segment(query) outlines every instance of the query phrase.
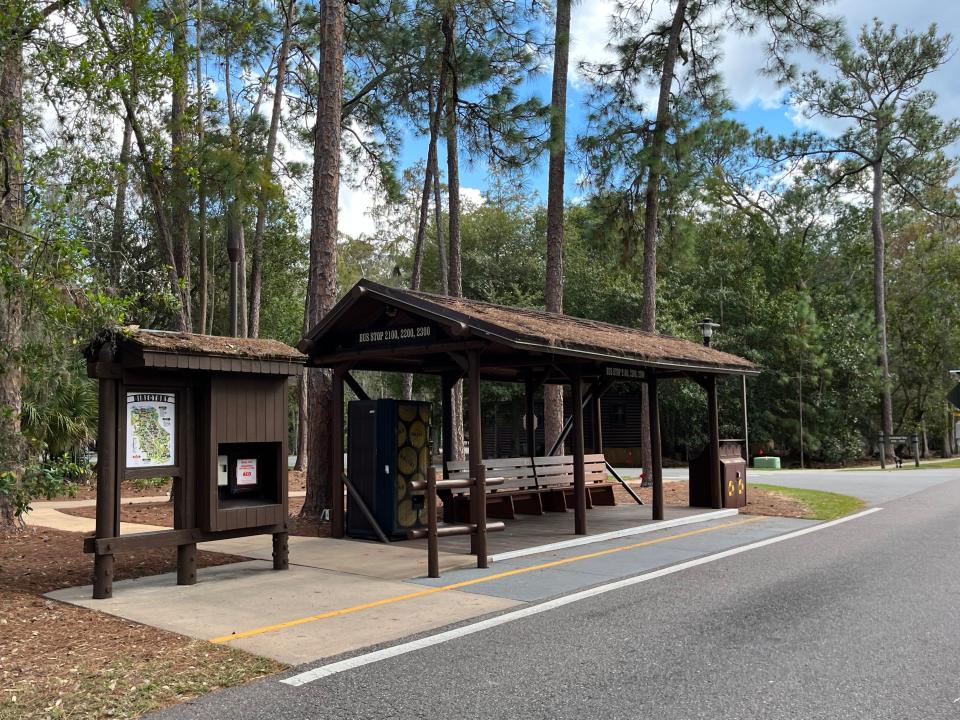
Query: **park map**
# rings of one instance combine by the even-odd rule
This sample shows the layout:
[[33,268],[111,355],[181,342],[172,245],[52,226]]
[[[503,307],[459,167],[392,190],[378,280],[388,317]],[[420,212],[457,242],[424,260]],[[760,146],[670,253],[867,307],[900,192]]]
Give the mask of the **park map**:
[[167,402],[165,396],[139,395],[128,399],[128,428],[127,467],[165,466],[173,464],[173,402]]

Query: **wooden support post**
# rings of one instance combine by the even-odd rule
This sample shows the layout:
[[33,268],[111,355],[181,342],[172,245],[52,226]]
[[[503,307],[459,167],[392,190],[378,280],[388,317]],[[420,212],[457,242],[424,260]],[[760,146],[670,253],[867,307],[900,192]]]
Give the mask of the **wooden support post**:
[[525,427],[526,447],[527,449],[526,454],[530,457],[536,456],[536,425],[535,402],[535,383],[529,378],[525,383],[525,416],[526,420]]
[[196,582],[196,572],[197,544],[193,544],[177,545],[177,585],[194,585]]
[[[748,419],[747,387],[747,379],[746,375],[741,375],[742,385],[742,398],[743,420],[744,446],[744,458],[746,465],[748,470],[750,466],[749,426]],[[746,497],[747,491],[746,487],[748,471],[745,471],[744,482],[744,502],[746,502]]]
[[476,542],[477,567],[483,569],[488,568],[487,535],[486,492],[486,467],[481,463],[477,468],[474,485],[471,489],[471,499],[475,493],[478,499],[477,504],[478,513],[475,520],[476,530],[474,535]]
[[286,531],[272,534],[272,548],[273,570],[287,570],[289,567],[289,549],[288,542],[289,535]]
[[[448,478],[447,463],[453,459],[453,402],[452,395],[455,379],[449,375],[442,375],[441,380],[441,406],[442,416],[441,420],[442,448],[442,478]],[[443,494],[444,503],[443,508],[443,514],[444,522],[449,523],[453,522],[455,518],[453,496],[448,489]]]
[[709,495],[712,508],[718,509],[722,508],[722,491],[721,482],[719,441],[720,437],[719,426],[717,379],[715,375],[708,375],[706,379],[706,385],[708,405],[708,422],[710,473],[710,491]]
[[744,458],[748,468],[750,464],[749,433],[748,415],[747,392],[747,379],[746,375],[741,375],[743,425],[744,447]]
[[[476,524],[485,523],[485,488],[480,486],[480,474],[483,467],[482,444],[479,360],[477,350],[470,350],[468,354],[468,399],[469,421],[469,458],[470,476],[478,481],[470,490],[470,521]],[[479,533],[475,533],[471,540],[471,552],[478,555],[478,566],[486,567],[486,556],[482,557],[484,565],[480,565]]]
[[575,533],[579,535],[587,535],[586,508],[586,493],[584,459],[585,451],[584,447],[583,396],[583,386],[579,370],[573,375],[571,400],[573,405],[573,458],[575,513]]
[[[118,511],[118,495],[117,438],[119,433],[118,416],[118,381],[110,378],[99,378],[98,458],[97,467],[97,493],[95,531],[95,538],[107,538],[119,536]],[[93,599],[104,599],[112,597],[112,584],[114,568],[114,554],[101,554],[97,553],[94,560]]]
[[[188,439],[194,437],[194,415],[188,412],[181,412],[177,420],[178,446],[178,463],[181,475],[173,479],[174,530],[191,529],[196,527],[195,486],[194,464],[189,452],[192,442]],[[197,577],[196,566],[198,547],[194,544],[178,545],[177,552],[177,585],[195,585]],[[192,407],[192,395],[187,388],[179,393],[181,407],[186,408]]]
[[344,469],[343,448],[344,430],[343,423],[344,401],[344,382],[343,377],[347,370],[346,366],[338,366],[333,373],[332,401],[330,431],[331,461],[331,537],[336,538],[343,538],[345,530],[344,493],[343,475]]
[[658,381],[655,373],[649,371],[647,387],[649,402],[649,424],[651,448],[650,466],[653,496],[652,509],[653,520],[659,521],[664,519],[664,505],[663,482],[661,440],[659,413]]
[[603,441],[601,411],[601,394],[599,387],[595,387],[591,397],[593,452],[596,454],[603,454]]
[[440,577],[439,567],[437,525],[438,520],[437,513],[437,477],[435,468],[431,467],[428,469],[426,498],[427,511],[428,567],[428,576],[432,578]]

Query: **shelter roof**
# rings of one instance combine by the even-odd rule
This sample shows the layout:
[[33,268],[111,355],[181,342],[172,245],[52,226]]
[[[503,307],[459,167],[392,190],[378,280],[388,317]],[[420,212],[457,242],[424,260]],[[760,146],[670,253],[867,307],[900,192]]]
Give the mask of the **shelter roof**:
[[[635,366],[670,370],[743,374],[756,374],[759,370],[756,365],[746,359],[688,340],[561,314],[388,287],[362,279],[299,343],[299,349],[310,356],[310,364],[327,366],[334,362],[338,353],[360,360],[374,357],[381,353],[385,363],[388,350],[402,346],[420,346],[424,354],[440,343],[446,352],[452,342],[479,339],[487,341],[495,348],[494,355],[505,359],[523,354],[552,356],[564,360],[582,359],[601,364]],[[435,324],[439,332],[428,332],[415,326],[418,321]],[[395,331],[387,336],[395,342],[387,343],[381,334],[391,328]]]

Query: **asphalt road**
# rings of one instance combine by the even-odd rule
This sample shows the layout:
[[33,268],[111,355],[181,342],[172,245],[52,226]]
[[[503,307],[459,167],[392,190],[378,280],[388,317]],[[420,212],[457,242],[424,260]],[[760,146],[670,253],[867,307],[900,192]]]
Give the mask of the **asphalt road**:
[[159,714],[164,718],[241,718],[278,720],[309,718],[603,718],[725,718],[844,718],[960,719],[960,477],[888,503],[883,511],[799,537],[598,596],[451,641],[294,687],[270,679],[213,695]]

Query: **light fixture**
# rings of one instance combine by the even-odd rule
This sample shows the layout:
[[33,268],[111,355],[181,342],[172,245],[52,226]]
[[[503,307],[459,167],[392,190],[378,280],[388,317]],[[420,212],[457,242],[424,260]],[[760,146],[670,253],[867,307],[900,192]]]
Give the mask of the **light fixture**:
[[720,327],[719,323],[713,322],[711,318],[707,317],[702,320],[697,324],[700,329],[703,340],[703,344],[706,346],[710,346],[712,337],[715,329]]

